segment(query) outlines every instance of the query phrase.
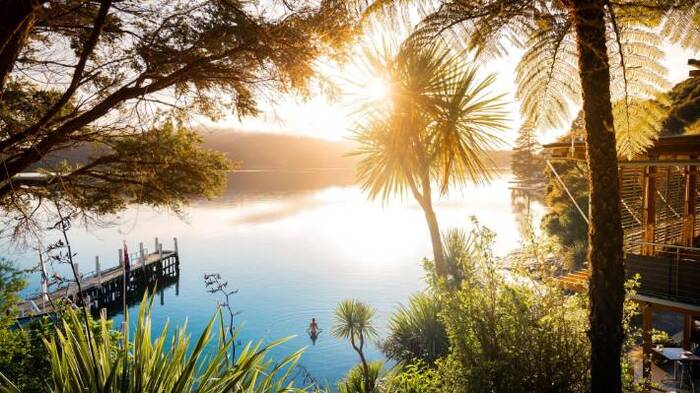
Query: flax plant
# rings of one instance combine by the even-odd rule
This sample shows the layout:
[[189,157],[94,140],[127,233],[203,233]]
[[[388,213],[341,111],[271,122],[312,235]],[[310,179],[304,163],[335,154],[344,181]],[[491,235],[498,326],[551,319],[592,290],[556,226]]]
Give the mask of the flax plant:
[[[96,333],[89,338],[78,311],[69,310],[65,313],[61,328],[57,330],[56,338],[45,342],[49,353],[52,375],[51,391],[55,393],[100,392],[167,392],[171,393],[188,392],[214,393],[223,392],[237,392],[260,393],[301,391],[293,387],[290,375],[302,352],[298,351],[278,362],[274,362],[268,358],[269,350],[287,341],[283,339],[266,344],[259,341],[246,344],[232,365],[226,354],[235,339],[227,338],[218,346],[211,339],[215,318],[210,321],[196,341],[192,343],[183,326],[171,334],[168,323],[153,340],[151,328],[152,299],[144,298],[138,312],[135,332],[130,340],[128,332],[120,343],[115,342],[107,321],[101,320],[92,323],[97,324]],[[0,379],[0,391],[16,393],[20,391],[5,379]],[[90,345],[95,349],[96,363],[91,360]]]

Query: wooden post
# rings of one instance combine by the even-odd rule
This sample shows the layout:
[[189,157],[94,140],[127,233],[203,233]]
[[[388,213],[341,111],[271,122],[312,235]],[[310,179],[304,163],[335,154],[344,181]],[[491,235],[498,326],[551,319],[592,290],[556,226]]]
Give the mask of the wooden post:
[[100,311],[100,319],[105,320],[107,320],[107,309],[105,308],[101,308]]
[[[642,240],[646,243],[654,243],[655,239],[656,193],[656,167],[652,165],[644,167],[643,180],[643,231],[644,229]],[[642,255],[654,255],[654,246],[650,244],[644,244],[642,248]]]
[[95,273],[99,283],[101,284],[101,268],[99,258],[99,256],[95,256]]
[[162,263],[163,255],[162,244],[159,244],[157,250],[159,258],[159,265],[163,264]]
[[682,345],[685,350],[690,350],[691,344],[690,339],[691,341],[691,335],[693,327],[692,324],[692,314],[688,312],[684,313],[683,337],[683,341]]
[[176,253],[178,253],[178,244],[177,237],[173,237],[174,247],[175,254]]
[[145,253],[144,249],[143,242],[139,242],[139,254],[142,259],[145,257]]
[[652,306],[649,302],[643,305],[643,325],[642,329],[643,349],[642,353],[643,369],[643,377],[648,380],[645,384],[647,388],[646,391],[649,391],[650,386],[648,386],[651,373],[652,333],[651,335],[653,313]]
[[122,268],[124,267],[124,261],[123,252],[121,248],[119,250],[118,248],[118,253],[119,267]]
[[695,234],[695,211],[696,199],[697,177],[696,166],[687,166],[685,172],[685,178],[684,209],[683,221],[682,244],[688,247],[692,247],[694,242]]
[[158,237],[155,237],[154,247],[154,251],[158,252],[157,251],[159,246],[159,241]]

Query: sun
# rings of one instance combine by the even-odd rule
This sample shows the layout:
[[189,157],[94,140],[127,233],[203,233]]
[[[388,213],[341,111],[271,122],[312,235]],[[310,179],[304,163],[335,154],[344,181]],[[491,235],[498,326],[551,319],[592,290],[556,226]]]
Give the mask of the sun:
[[364,93],[368,98],[372,100],[379,101],[389,100],[391,95],[391,88],[389,83],[385,79],[377,77],[373,77],[368,81],[366,85],[366,89]]

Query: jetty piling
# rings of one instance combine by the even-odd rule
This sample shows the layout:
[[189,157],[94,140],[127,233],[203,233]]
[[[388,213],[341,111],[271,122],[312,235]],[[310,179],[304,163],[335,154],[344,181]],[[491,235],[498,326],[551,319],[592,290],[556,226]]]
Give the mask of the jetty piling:
[[[121,247],[118,251],[118,265],[111,268],[103,268],[99,255],[95,257],[95,271],[81,275],[78,262],[73,264],[73,268],[80,282],[82,289],[82,297],[86,305],[92,311],[101,315],[102,309],[113,307],[120,305],[124,297],[135,299],[141,298],[144,290],[156,284],[160,292],[161,305],[164,301],[162,290],[167,285],[176,284],[176,295],[178,295],[179,262],[177,238],[173,238],[173,250],[166,250],[156,237],[154,242],[156,247],[150,254],[140,241],[138,254],[134,253],[126,283],[126,294],[123,289],[124,271],[124,253]],[[52,312],[51,302],[36,302],[43,294],[35,294],[30,296],[18,305],[20,319]],[[56,301],[66,299],[71,302],[77,302],[79,298],[78,286],[75,282],[71,282],[66,285],[53,289],[48,295],[51,300]]]

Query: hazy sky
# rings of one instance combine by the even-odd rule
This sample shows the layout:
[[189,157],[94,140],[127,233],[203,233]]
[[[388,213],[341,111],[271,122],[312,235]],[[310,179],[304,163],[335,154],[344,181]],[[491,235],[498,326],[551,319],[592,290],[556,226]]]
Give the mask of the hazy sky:
[[[213,124],[208,122],[207,126],[213,128],[231,128],[248,132],[261,132],[303,135],[332,140],[342,140],[351,136],[351,120],[348,115],[350,96],[357,94],[342,81],[358,67],[350,63],[344,67],[324,66],[329,78],[340,79],[339,87],[346,92],[333,101],[319,94],[306,102],[297,97],[290,95],[279,97],[274,104],[263,102],[261,115],[256,118],[247,118],[240,122],[234,115]],[[509,102],[508,109],[511,114],[511,129],[502,136],[507,143],[512,144],[516,136],[521,120],[519,113],[519,104],[514,96],[515,88],[515,69],[521,53],[515,53],[510,57],[480,65],[481,73],[492,72],[497,74],[497,80],[494,86],[494,93],[500,94],[504,93]],[[677,47],[667,47],[665,65],[669,71],[668,78],[673,85],[686,78],[688,73],[687,59],[693,56]],[[563,129],[543,130],[539,135],[541,142],[549,142],[566,131]],[[367,84],[370,90],[378,86],[370,80]],[[573,115],[577,114],[578,108],[574,108]],[[357,79],[357,75],[349,77]]]

